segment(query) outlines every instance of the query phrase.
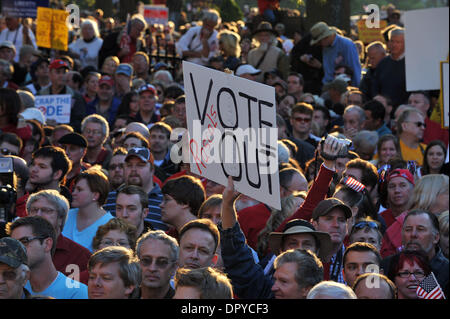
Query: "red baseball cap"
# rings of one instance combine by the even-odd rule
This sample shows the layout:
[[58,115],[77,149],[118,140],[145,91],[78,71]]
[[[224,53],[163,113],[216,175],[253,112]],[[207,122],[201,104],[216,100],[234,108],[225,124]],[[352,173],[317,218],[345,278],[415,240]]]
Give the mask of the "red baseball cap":
[[49,66],[49,69],[59,69],[63,67],[67,69],[70,69],[68,65],[64,60],[60,59],[56,59],[52,61]]
[[406,169],[396,169],[391,172],[390,172],[388,176],[387,181],[388,182],[392,179],[396,177],[402,177],[409,181],[412,185],[415,185],[415,182],[414,177],[410,171]]
[[108,75],[103,75],[105,76],[102,76],[98,83],[99,86],[103,84],[106,84],[110,86],[111,87],[113,87],[114,83],[114,81],[112,77]]

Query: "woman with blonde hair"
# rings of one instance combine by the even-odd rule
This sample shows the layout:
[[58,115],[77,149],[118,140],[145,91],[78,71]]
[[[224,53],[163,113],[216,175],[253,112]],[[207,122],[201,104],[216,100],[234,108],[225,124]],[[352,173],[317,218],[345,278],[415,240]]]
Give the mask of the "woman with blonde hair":
[[438,222],[439,220],[439,228],[440,236],[439,245],[442,251],[442,252],[447,259],[449,258],[449,211],[447,210],[439,215]]
[[417,181],[414,190],[412,198],[412,209],[419,209],[428,211],[438,216],[443,212],[449,209],[449,177],[442,174],[430,174],[424,176]]
[[225,61],[224,64],[224,68],[227,68],[234,71],[240,62],[239,57],[241,53],[240,42],[240,35],[232,31],[227,30],[223,30],[218,34],[219,44],[219,48],[223,57]]

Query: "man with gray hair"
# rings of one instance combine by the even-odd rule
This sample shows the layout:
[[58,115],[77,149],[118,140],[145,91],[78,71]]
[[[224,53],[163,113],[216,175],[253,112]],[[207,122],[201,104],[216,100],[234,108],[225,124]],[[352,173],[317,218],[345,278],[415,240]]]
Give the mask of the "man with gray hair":
[[359,86],[360,90],[364,93],[367,98],[370,99],[374,97],[372,93],[372,83],[375,71],[379,63],[386,55],[386,47],[384,43],[380,41],[374,41],[369,44],[366,48],[366,53],[368,60],[368,66],[367,70],[363,76]]
[[322,281],[312,288],[307,295],[306,299],[357,299],[356,295],[351,288],[343,284],[332,281]]
[[129,22],[122,30],[111,33],[105,37],[101,48],[100,49],[99,54],[98,69],[100,69],[105,59],[109,56],[117,56],[120,60],[121,63],[131,63],[133,55],[136,52],[145,50],[145,42],[143,38],[143,31],[147,28],[147,24],[143,16],[139,14],[135,14],[131,18]]
[[109,167],[109,162],[112,157],[112,152],[103,146],[108,138],[109,136],[109,124],[107,120],[100,115],[96,114],[92,114],[85,117],[81,123],[81,133],[86,139],[88,143],[87,150],[86,154],[83,159],[83,162],[93,165],[98,164],[105,168]]
[[139,259],[142,271],[142,281],[140,289],[140,297],[143,299],[170,299],[174,296],[175,290],[170,286],[170,281],[177,268],[177,263],[179,256],[179,246],[175,238],[168,235],[160,230],[155,231],[150,231],[141,236],[138,240],[136,248],[136,253]]
[[68,211],[70,207],[68,200],[57,191],[51,189],[47,189],[31,194],[28,199],[26,204],[28,216],[40,216],[50,222],[54,228],[56,233],[56,247],[52,259],[55,266],[56,270],[61,272],[67,276],[87,270],[87,263],[91,255],[89,250],[61,234],[65,223]]
[[388,45],[390,54],[381,60],[377,66],[372,83],[372,95],[374,96],[380,94],[388,96],[392,101],[394,108],[401,104],[406,102],[408,98],[408,94],[406,90],[405,59],[405,49],[404,28],[397,27],[389,31],[389,38]]
[[284,252],[276,258],[274,264],[275,270],[274,277],[275,281],[272,287],[272,291],[276,299],[305,299],[310,289],[323,280],[324,272],[322,263],[315,254],[308,250],[296,250],[288,250]]
[[366,118],[364,110],[360,106],[354,105],[350,105],[345,108],[343,115],[344,127],[344,134],[348,139],[352,139],[358,132],[362,130],[364,126],[364,122]]
[[362,159],[368,161],[372,160],[374,154],[377,146],[378,140],[378,133],[374,131],[363,130],[354,135],[352,140],[353,144],[354,150],[360,157]]
[[30,294],[25,288],[25,286],[30,276],[30,271],[28,267],[28,258],[26,249],[20,241],[9,237],[0,238],[0,299],[24,299],[29,298]]
[[176,44],[176,47],[178,54],[188,61],[194,63],[202,65],[207,65],[210,58],[217,54],[219,46],[217,37],[218,33],[215,29],[220,23],[221,19],[219,13],[215,10],[211,9],[204,12],[201,26],[191,27],[179,40]]

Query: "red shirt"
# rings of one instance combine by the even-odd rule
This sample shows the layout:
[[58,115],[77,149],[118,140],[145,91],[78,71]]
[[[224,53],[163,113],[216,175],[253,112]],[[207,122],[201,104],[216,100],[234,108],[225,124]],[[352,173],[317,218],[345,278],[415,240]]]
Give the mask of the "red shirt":
[[53,257],[53,262],[56,269],[64,274],[64,275],[73,277],[76,273],[74,273],[74,267],[66,267],[69,265],[74,265],[78,266],[77,271],[80,273],[87,270],[87,266],[89,259],[91,255],[90,251],[84,247],[60,234],[57,240],[55,253]]
[[443,141],[445,145],[447,145],[449,141],[449,133],[447,129],[443,129],[440,124],[431,120],[427,117],[428,118],[425,118],[426,129],[425,130],[423,139],[423,143],[428,144],[432,141],[435,140],[439,140]]
[[243,232],[247,240],[247,244],[252,248],[256,250],[258,240],[258,236],[261,231],[266,225],[267,221],[271,217],[271,212],[268,208],[264,203],[261,203],[256,205],[242,209],[237,213],[238,217],[238,221]]

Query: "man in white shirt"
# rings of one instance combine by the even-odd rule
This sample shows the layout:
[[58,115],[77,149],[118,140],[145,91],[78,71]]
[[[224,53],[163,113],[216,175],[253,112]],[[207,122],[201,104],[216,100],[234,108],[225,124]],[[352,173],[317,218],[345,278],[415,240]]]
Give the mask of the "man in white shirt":
[[33,45],[36,50],[37,48],[35,36],[30,28],[21,24],[19,18],[15,17],[7,16],[5,20],[7,27],[1,31],[0,36],[0,42],[7,41],[11,41],[16,49],[16,54],[14,59],[15,63],[19,61],[19,53],[21,48],[23,44],[29,44]]
[[202,65],[207,65],[209,59],[218,53],[218,41],[217,37],[218,33],[215,29],[220,23],[220,14],[215,10],[207,10],[204,15],[201,26],[191,27],[180,39],[176,44],[176,48],[179,55],[184,59],[190,62]]

